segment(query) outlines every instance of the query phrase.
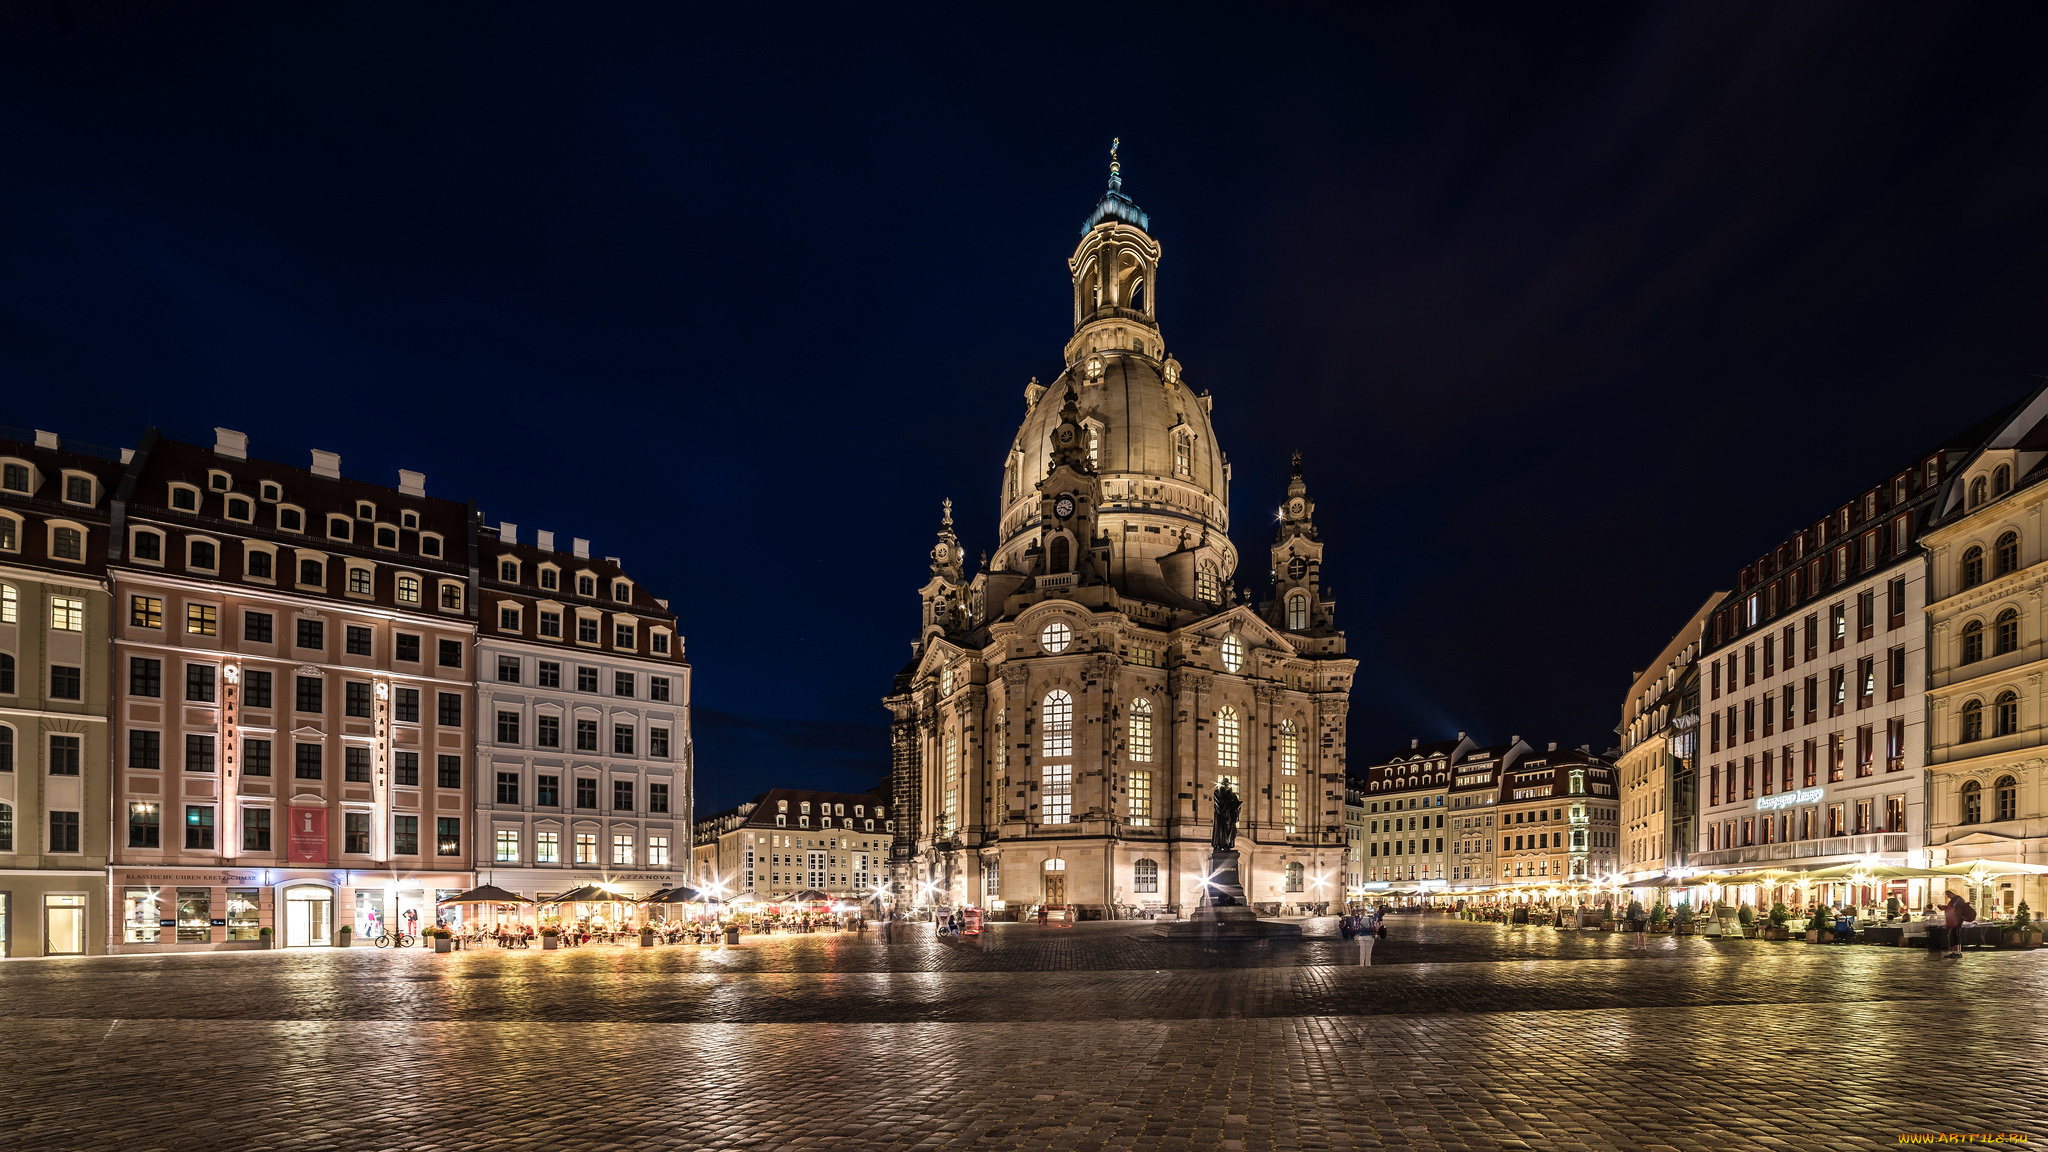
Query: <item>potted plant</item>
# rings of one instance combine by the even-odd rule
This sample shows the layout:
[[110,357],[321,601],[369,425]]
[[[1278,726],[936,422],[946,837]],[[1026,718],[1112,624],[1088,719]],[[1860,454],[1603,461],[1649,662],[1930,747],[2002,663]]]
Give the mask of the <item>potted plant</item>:
[[2017,948],[2033,948],[2041,945],[2041,932],[2031,916],[2031,909],[2027,903],[2021,902],[2018,907],[2013,921],[2003,934],[2005,946]]
[[1688,898],[1680,902],[1674,913],[1674,930],[1676,934],[1685,935],[1696,934],[1697,928],[1695,917],[1694,906]]
[[1613,931],[1615,927],[1613,901],[1607,901],[1602,903],[1600,911],[1601,927],[1603,931]]
[[540,933],[543,950],[555,950],[559,948],[560,929],[552,924],[541,929]]
[[639,932],[639,946],[645,948],[650,948],[654,946],[655,933],[651,926],[642,926]]
[[1817,904],[1806,924],[1806,942],[1811,943],[1833,943],[1834,936],[1831,923]]
[[1789,909],[1783,902],[1775,902],[1769,914],[1769,925],[1766,935],[1767,940],[1789,940],[1789,930],[1788,925],[1792,915]]
[[265,949],[273,947],[273,929],[269,926],[264,926],[259,929],[259,936],[260,946]]
[[1661,898],[1652,907],[1649,920],[1651,932],[1655,934],[1664,934],[1669,932],[1669,911]]
[[1745,903],[1736,912],[1736,917],[1742,937],[1749,939],[1757,938],[1760,929],[1756,923],[1756,914],[1753,907]]
[[337,931],[337,946],[341,948],[347,948],[352,945],[353,929],[348,925],[343,925]]
[[437,927],[428,932],[433,941],[433,948],[436,954],[451,952],[453,945],[453,933],[445,927]]

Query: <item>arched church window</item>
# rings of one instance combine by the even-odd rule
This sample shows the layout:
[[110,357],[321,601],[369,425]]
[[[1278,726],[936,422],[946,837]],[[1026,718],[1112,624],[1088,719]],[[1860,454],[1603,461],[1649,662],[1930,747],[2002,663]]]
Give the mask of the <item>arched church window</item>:
[[1285,891],[1291,893],[1298,893],[1304,891],[1304,867],[1299,861],[1287,863],[1285,871]]
[[1153,710],[1149,700],[1141,697],[1133,700],[1129,711],[1127,745],[1129,757],[1133,762],[1151,762],[1153,755]]
[[1297,776],[1300,766],[1300,747],[1299,734],[1290,718],[1282,722],[1279,741],[1280,771],[1283,776]]
[[1144,300],[1147,288],[1145,280],[1141,277],[1134,280],[1132,284],[1129,307],[1141,312],[1145,310]]
[[1986,501],[1988,489],[1986,479],[1980,476],[1972,480],[1969,485],[1967,507],[1974,508],[1982,504]]
[[1192,441],[1186,433],[1176,433],[1174,440],[1174,474],[1183,477],[1191,475]]
[[1061,654],[1072,644],[1073,634],[1072,627],[1063,621],[1055,621],[1045,626],[1041,633],[1041,645],[1048,654]]
[[1221,580],[1212,562],[1204,562],[1197,574],[1197,598],[1212,604],[1220,603],[1222,598]]
[[1053,574],[1067,573],[1071,563],[1070,550],[1071,546],[1066,536],[1055,536],[1051,542],[1050,549],[1049,572]]
[[1063,690],[1056,690],[1044,696],[1041,713],[1043,764],[1040,803],[1040,821],[1049,824],[1065,823],[1070,820],[1072,799],[1073,709],[1071,696]]
[[1296,593],[1289,596],[1286,603],[1286,626],[1289,630],[1302,631],[1308,627],[1308,600],[1304,594]]
[[1217,767],[1233,773],[1239,768],[1241,760],[1241,742],[1240,721],[1234,709],[1226,706],[1217,713]]
[[1227,671],[1237,674],[1242,668],[1245,661],[1245,645],[1240,636],[1233,634],[1225,638],[1222,645],[1222,659]]
[[2005,465],[2000,465],[1994,470],[1992,485],[1992,496],[2004,495],[2011,487],[2011,469]]

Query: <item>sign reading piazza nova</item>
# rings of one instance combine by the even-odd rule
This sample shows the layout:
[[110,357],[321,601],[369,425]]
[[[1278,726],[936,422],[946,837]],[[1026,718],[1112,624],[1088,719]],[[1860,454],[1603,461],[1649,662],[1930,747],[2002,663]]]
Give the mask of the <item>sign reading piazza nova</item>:
[[1824,788],[1811,788],[1792,793],[1785,793],[1759,798],[1756,802],[1756,809],[1761,810],[1772,810],[1786,808],[1818,802],[1824,794]]

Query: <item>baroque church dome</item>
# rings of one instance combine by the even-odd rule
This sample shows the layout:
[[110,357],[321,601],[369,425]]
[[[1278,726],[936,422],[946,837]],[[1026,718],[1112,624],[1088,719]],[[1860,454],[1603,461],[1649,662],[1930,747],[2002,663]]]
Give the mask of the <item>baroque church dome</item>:
[[1195,392],[1163,345],[1155,306],[1160,247],[1148,232],[1149,218],[1122,192],[1119,166],[1113,161],[1109,189],[1089,217],[1069,265],[1072,278],[1074,330],[1064,352],[1065,368],[1049,387],[1034,380],[1024,391],[1028,408],[1004,466],[997,570],[1033,572],[1031,551],[1047,534],[1038,487],[1057,464],[1056,438],[1071,393],[1089,470],[1100,485],[1096,524],[1110,552],[1109,579],[1124,595],[1171,603],[1192,599],[1220,604],[1235,568],[1236,553],[1228,538],[1229,464],[1214,435],[1209,395]]

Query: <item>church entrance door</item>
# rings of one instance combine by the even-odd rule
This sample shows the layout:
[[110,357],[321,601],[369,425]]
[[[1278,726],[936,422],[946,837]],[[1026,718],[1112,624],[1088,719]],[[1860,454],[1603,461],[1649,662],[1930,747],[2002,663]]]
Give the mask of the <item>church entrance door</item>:
[[1067,903],[1066,896],[1065,875],[1061,873],[1046,873],[1045,878],[1045,894],[1044,903],[1051,905],[1063,905]]

